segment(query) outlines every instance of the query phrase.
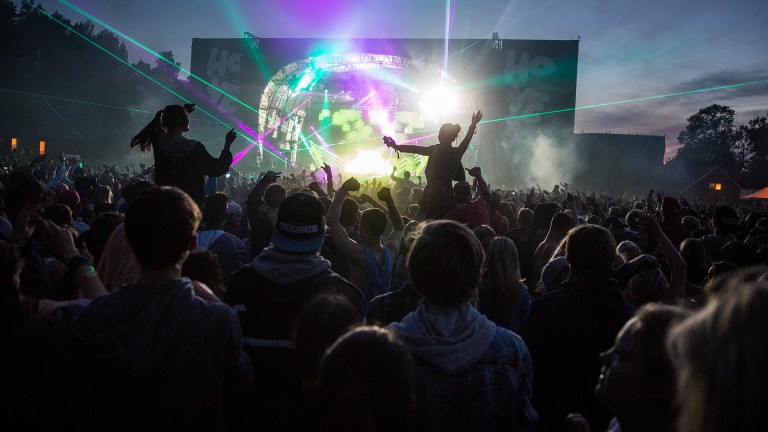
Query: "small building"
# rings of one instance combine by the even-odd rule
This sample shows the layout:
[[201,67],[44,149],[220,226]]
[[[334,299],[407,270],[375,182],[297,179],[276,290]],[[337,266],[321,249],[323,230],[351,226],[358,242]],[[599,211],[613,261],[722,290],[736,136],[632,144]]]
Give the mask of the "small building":
[[715,167],[708,171],[703,175],[685,188],[681,190],[680,195],[692,201],[696,201],[712,203],[730,203],[740,200],[742,188],[733,178],[720,167]]

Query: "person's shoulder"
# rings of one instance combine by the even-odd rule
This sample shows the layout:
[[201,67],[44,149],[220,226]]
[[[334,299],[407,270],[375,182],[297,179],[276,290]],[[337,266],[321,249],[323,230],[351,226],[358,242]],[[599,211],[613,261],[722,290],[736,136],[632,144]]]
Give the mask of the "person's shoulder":
[[496,327],[496,334],[493,343],[497,344],[501,346],[508,347],[514,349],[518,349],[526,347],[521,336],[513,331],[498,325]]

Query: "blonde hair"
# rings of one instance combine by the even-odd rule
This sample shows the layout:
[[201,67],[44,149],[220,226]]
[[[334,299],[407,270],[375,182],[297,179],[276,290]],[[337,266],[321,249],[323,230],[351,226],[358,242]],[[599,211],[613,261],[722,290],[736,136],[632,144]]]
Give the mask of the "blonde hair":
[[715,432],[724,431],[753,431],[764,430],[768,421],[768,411],[764,408],[768,402],[768,333],[768,285],[765,281],[746,281],[759,276],[759,271],[741,272],[730,278],[720,282],[723,286],[705,308],[674,328],[667,346],[673,362],[679,365],[678,382],[678,400],[680,404],[679,430],[683,432],[690,431]]
[[518,289],[522,284],[518,252],[513,241],[506,237],[498,237],[491,242],[488,249],[486,261],[484,267],[484,280],[489,283],[490,293],[488,305],[480,304],[479,308],[493,321],[499,323],[507,321],[519,300]]

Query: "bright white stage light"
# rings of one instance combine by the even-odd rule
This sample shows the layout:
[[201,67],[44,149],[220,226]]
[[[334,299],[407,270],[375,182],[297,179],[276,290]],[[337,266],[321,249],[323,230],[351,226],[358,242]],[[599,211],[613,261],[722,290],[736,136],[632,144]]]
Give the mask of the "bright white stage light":
[[432,117],[441,117],[447,114],[450,114],[456,111],[458,106],[458,97],[455,91],[449,87],[440,86],[425,93],[420,101],[420,105],[422,114]]
[[375,151],[361,151],[355,158],[348,162],[345,168],[345,172],[355,174],[364,174],[387,175],[391,173],[392,166],[385,160],[379,152]]

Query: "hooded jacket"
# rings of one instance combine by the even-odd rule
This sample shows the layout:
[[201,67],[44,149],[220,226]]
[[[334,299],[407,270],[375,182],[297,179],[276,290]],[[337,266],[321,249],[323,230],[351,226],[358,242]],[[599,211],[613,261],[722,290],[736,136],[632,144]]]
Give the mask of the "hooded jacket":
[[530,404],[532,380],[530,359],[527,348],[519,336],[494,324],[468,303],[452,308],[441,307],[425,302],[400,322],[389,325],[414,357],[416,365],[416,431],[493,431],[532,430],[537,421],[537,414]]
[[243,352],[240,326],[235,312],[225,305],[210,303],[195,297],[190,280],[183,278],[152,284],[126,284],[109,295],[99,298],[75,317],[61,345],[58,376],[52,387],[54,410],[62,421],[83,430],[99,428],[106,430],[226,430],[226,409],[250,390],[253,377],[249,357]]
[[265,249],[250,263],[233,274],[224,301],[235,308],[238,312],[247,343],[255,339],[289,341],[291,337],[294,321],[302,306],[315,296],[322,293],[339,294],[344,296],[362,313],[362,293],[357,287],[331,270],[329,261],[316,254],[296,254],[286,253],[270,247]]

